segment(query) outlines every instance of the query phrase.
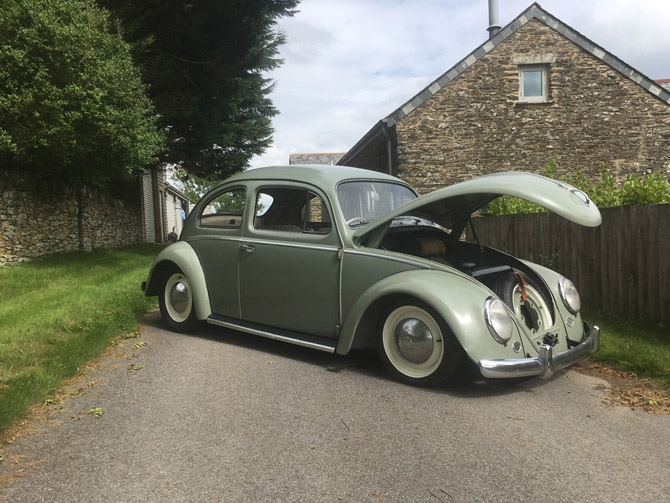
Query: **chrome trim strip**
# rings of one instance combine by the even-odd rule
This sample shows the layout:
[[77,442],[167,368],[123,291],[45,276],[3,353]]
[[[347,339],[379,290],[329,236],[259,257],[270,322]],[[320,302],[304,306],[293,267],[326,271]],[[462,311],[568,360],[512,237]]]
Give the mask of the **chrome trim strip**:
[[216,240],[227,241],[250,244],[263,244],[304,249],[310,249],[320,251],[328,251],[335,252],[339,249],[338,246],[330,245],[313,245],[305,243],[295,242],[284,242],[260,239],[252,239],[244,237],[234,237],[210,235],[200,235],[189,238],[189,241],[210,240]]
[[192,241],[207,240],[215,240],[228,241],[239,242],[245,240],[241,236],[237,237],[238,236],[232,237],[228,236],[210,235],[198,235],[187,238],[186,242]]
[[231,323],[210,318],[206,320],[208,323],[235,330],[244,332],[263,337],[281,341],[330,353],[334,353],[336,347],[295,338],[260,330]]
[[566,367],[598,351],[599,345],[600,327],[594,326],[584,341],[574,348],[554,355],[552,346],[543,345],[537,358],[483,360],[479,362],[480,373],[485,377],[498,378],[528,377],[537,376],[542,379],[549,379],[556,370]]
[[248,244],[264,244],[274,246],[279,246],[295,248],[318,250],[319,251],[328,251],[337,252],[338,248],[337,246],[329,245],[313,245],[305,243],[295,242],[284,242],[260,239],[255,239],[245,238],[240,240]]
[[306,249],[311,249],[319,251],[327,251],[336,252],[340,247],[333,245],[312,245],[307,243],[293,242],[284,242],[260,239],[252,239],[244,237],[234,237],[210,235],[200,235],[189,238],[189,241],[210,240],[216,240],[238,242],[250,244],[265,244],[270,245]]
[[406,264],[425,269],[432,269],[428,265],[421,263],[416,262],[412,260],[398,257],[392,257],[387,255],[377,254],[370,252],[362,251],[358,250],[344,249],[344,254],[349,254],[365,256],[393,261]]

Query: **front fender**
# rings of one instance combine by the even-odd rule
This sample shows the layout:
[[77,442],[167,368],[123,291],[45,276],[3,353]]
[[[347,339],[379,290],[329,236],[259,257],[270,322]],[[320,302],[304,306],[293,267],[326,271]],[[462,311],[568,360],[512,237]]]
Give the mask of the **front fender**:
[[[559,279],[563,276],[555,271],[535,263],[523,260],[522,262],[535,271],[543,280],[546,284],[553,298],[556,311],[556,324],[560,323],[567,333],[570,339],[576,341],[580,341],[584,336],[581,313],[574,315],[568,311],[563,302],[559,290]],[[564,324],[561,320],[566,320],[570,318],[574,319],[574,323],[570,324]]]
[[366,311],[379,299],[400,295],[412,297],[429,305],[442,317],[470,358],[476,362],[496,354],[495,358],[510,358],[518,355],[511,350],[513,345],[517,340],[523,345],[518,328],[515,323],[515,332],[506,345],[499,344],[490,335],[484,319],[484,303],[492,294],[489,290],[468,278],[457,274],[432,270],[414,270],[403,272],[387,277],[368,288],[360,297],[346,316],[336,350],[337,354],[346,354],[351,348],[359,324]]
[[186,242],[181,241],[167,247],[158,254],[150,270],[144,295],[151,296],[158,295],[164,279],[164,273],[172,266],[178,267],[188,279],[192,289],[197,318],[204,321],[212,314],[204,273],[194,249]]

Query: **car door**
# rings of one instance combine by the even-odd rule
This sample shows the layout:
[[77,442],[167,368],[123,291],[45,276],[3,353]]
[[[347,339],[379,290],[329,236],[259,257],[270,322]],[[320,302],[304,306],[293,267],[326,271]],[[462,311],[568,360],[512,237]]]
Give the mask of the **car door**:
[[243,320],[302,333],[333,338],[337,336],[340,319],[340,261],[339,257],[340,241],[326,200],[317,190],[306,185],[284,182],[255,182],[253,188],[255,204],[253,211],[247,211],[249,220],[245,226],[244,238],[241,242],[239,268],[241,311]]
[[189,237],[188,242],[193,247],[201,262],[206,281],[213,313],[237,319],[241,317],[240,310],[238,265],[240,244],[244,228],[244,219],[248,187],[244,184],[237,184],[218,191],[210,196],[197,216],[196,231]]

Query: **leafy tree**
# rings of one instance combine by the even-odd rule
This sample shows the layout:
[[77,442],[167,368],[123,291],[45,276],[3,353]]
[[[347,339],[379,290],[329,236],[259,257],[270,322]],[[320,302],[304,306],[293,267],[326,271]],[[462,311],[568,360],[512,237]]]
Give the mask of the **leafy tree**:
[[54,178],[103,185],[109,180],[126,179],[148,164],[154,162],[163,142],[156,129],[156,118],[137,69],[132,62],[129,45],[117,34],[112,33],[108,13],[87,0],[4,0],[0,9],[0,162],[3,166],[41,178]]
[[208,207],[216,214],[235,214],[242,215],[244,211],[244,207],[246,202],[246,190],[234,189],[217,197]]
[[134,45],[145,81],[150,85],[150,95],[160,116],[160,128],[167,135],[168,145],[159,160],[177,166],[188,174],[209,179],[222,179],[245,168],[253,155],[261,153],[269,146],[272,132],[271,119],[277,112],[268,96],[273,87],[261,73],[276,67],[282,62],[277,58],[278,48],[285,40],[276,30],[276,21],[280,16],[293,16],[298,0],[150,0],[142,2],[127,0],[98,0],[122,21],[124,37]]
[[172,173],[178,182],[180,190],[193,201],[196,202],[207,192],[217,186],[221,182],[202,178],[194,175],[190,175],[183,170]]

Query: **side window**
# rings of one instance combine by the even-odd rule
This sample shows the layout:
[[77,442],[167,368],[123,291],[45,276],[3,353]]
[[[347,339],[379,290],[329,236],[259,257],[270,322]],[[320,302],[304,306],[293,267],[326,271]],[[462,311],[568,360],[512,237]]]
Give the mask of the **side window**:
[[331,229],[331,221],[326,207],[322,199],[314,193],[304,189],[280,187],[267,187],[259,190],[256,200],[254,227],[258,229],[291,232],[328,234]]
[[306,212],[305,225],[305,232],[310,232],[326,234],[330,232],[331,228],[331,224],[330,217],[325,204],[319,196],[310,192],[308,195],[308,201],[303,210],[303,216]]
[[211,227],[235,229],[241,227],[243,217],[246,198],[246,188],[234,188],[218,195],[204,206],[199,217],[199,222],[202,227]]

